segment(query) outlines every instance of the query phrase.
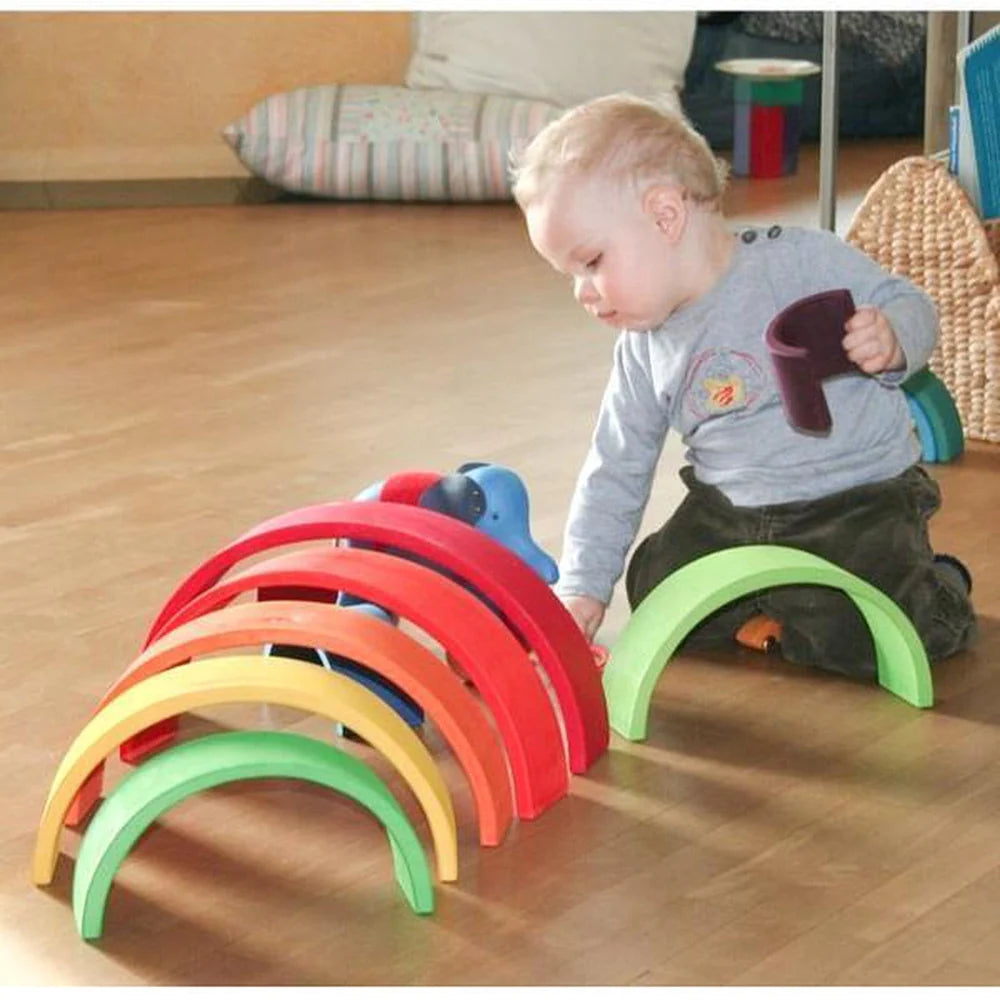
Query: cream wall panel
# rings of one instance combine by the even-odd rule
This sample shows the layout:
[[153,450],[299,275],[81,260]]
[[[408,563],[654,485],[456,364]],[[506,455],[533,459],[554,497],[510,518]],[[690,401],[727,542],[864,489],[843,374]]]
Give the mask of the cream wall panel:
[[246,172],[219,137],[220,128],[269,93],[311,84],[342,82],[401,84],[410,52],[409,14],[405,12],[34,13],[0,13],[0,181],[43,181],[238,176]]

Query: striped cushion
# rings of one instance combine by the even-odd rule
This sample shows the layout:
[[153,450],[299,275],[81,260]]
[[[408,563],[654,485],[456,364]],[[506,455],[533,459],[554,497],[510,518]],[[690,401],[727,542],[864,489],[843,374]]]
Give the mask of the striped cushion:
[[223,136],[249,171],[284,189],[326,198],[371,200],[482,201],[510,199],[508,156],[510,149],[522,146],[562,110],[549,103],[508,97],[374,85],[327,85],[303,88],[270,96],[223,130]]

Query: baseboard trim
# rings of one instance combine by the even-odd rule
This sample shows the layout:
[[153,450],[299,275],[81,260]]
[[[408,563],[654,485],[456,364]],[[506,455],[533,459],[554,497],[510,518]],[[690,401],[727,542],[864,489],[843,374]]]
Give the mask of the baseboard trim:
[[149,207],[191,205],[216,205],[257,204],[281,200],[286,193],[257,177],[242,177],[215,178],[175,178],[140,180],[66,181],[0,181],[0,210]]

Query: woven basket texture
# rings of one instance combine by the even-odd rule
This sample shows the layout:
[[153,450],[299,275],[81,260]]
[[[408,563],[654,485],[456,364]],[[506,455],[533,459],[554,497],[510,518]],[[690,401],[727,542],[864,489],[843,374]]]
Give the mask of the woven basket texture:
[[984,226],[968,199],[943,162],[916,156],[895,162],[872,186],[853,217],[845,238],[891,272],[906,277],[925,290],[936,303],[942,332],[928,366],[945,383],[956,404],[966,437],[1000,443],[1000,219]]

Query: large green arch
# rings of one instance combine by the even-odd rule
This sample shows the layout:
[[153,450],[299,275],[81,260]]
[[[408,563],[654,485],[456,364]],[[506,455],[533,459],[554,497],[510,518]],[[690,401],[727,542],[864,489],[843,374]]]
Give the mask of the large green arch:
[[705,617],[735,599],[760,590],[787,585],[821,585],[839,589],[854,601],[871,631],[875,647],[880,685],[901,699],[919,708],[933,705],[933,688],[925,648],[910,619],[887,595],[855,575],[818,556],[785,546],[753,545],[725,549],[689,563],[666,578],[639,604],[613,648],[602,677],[612,729],[631,740],[646,738],[649,706],[658,677],[686,635]]
[[368,809],[385,827],[392,850],[396,880],[414,913],[433,913],[433,888],[426,856],[415,831],[389,789],[368,765],[329,745],[299,734],[273,731],[236,731],[212,735],[172,747],[147,761],[121,782],[97,811],[82,840],[73,876],[73,909],[78,931],[85,940],[97,939],[103,931],[105,911],[115,874],[136,842],[159,816],[191,795],[229,782],[270,777],[294,778],[324,785],[353,799]]

